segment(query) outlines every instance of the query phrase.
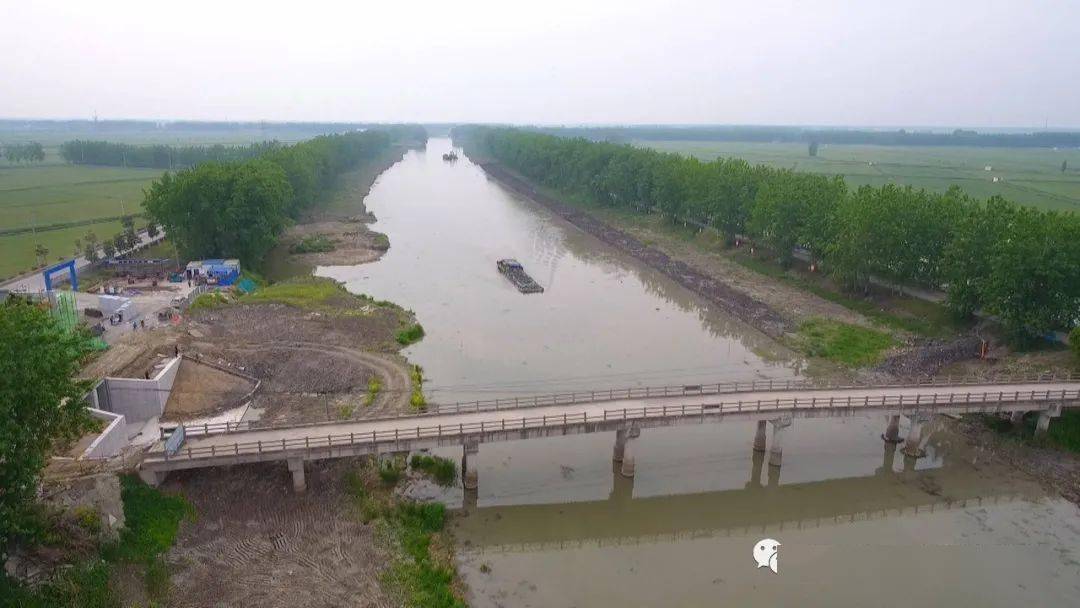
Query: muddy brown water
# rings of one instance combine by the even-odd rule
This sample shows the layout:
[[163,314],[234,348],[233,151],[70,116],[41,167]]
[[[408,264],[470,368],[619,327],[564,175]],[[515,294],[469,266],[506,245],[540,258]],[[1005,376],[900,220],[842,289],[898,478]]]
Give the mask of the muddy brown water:
[[[632,481],[617,475],[611,463],[613,436],[608,433],[482,445],[479,457],[480,491],[466,497],[459,487],[421,489],[419,496],[442,500],[459,509],[450,521],[458,546],[458,563],[472,606],[901,606],[1075,606],[1080,593],[1080,513],[1074,505],[1044,492],[1031,478],[991,463],[991,457],[941,428],[930,437],[927,456],[915,461],[893,452],[880,440],[884,420],[855,418],[841,420],[800,420],[786,433],[784,467],[771,468],[752,452],[753,425],[741,423],[644,430],[636,449],[637,475]],[[725,317],[676,284],[500,187],[464,157],[451,165],[440,158],[451,142],[433,138],[425,151],[413,151],[379,178],[365,201],[379,219],[374,228],[390,235],[391,249],[381,261],[363,266],[318,268],[317,273],[344,281],[351,291],[391,300],[415,310],[428,335],[404,353],[427,370],[429,398],[444,402],[568,390],[809,375],[819,371],[752,328]],[[494,268],[500,257],[518,258],[546,292],[522,296]],[[780,540],[779,575],[757,567],[750,552],[759,538]],[[440,454],[457,459],[460,451],[445,449]]]
[[[750,378],[784,378],[805,372],[803,361],[753,328],[723,315],[673,281],[554,216],[543,207],[505,190],[465,157],[451,164],[440,157],[451,148],[449,139],[431,139],[426,150],[410,151],[403,160],[379,177],[364,202],[379,220],[371,227],[390,236],[391,249],[376,263],[354,266],[319,267],[316,273],[343,281],[350,290],[393,301],[415,311],[428,335],[403,353],[424,368],[428,399],[441,403],[541,393],[643,385],[692,384]],[[543,294],[522,294],[495,268],[499,258],[516,258],[545,290]]]

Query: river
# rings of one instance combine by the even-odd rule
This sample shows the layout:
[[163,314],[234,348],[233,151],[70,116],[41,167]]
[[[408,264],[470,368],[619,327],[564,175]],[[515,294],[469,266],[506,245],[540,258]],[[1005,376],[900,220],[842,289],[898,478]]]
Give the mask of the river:
[[[729,424],[645,430],[636,449],[637,475],[630,481],[612,471],[612,435],[598,434],[483,445],[479,457],[480,490],[467,498],[459,488],[430,491],[428,495],[462,507],[450,520],[472,606],[872,606],[916,605],[1073,606],[1080,595],[1080,514],[1072,503],[1045,494],[1037,483],[1011,470],[987,464],[987,456],[942,429],[931,436],[926,457],[915,461],[896,454],[880,440],[884,420],[854,418],[845,420],[798,420],[786,435],[783,469],[765,466],[751,450],[752,424]],[[428,335],[404,353],[426,369],[428,399],[441,402],[611,387],[813,376],[805,361],[752,328],[727,317],[679,285],[494,183],[464,156],[455,163],[442,161],[450,140],[434,138],[379,177],[365,200],[392,246],[379,262],[359,266],[318,268],[316,273],[343,281],[351,291],[394,301],[415,311]],[[497,258],[516,257],[545,289],[544,294],[522,295],[494,270]],[[756,568],[750,550],[764,536],[781,541],[779,574]],[[456,459],[460,450],[439,450]]]

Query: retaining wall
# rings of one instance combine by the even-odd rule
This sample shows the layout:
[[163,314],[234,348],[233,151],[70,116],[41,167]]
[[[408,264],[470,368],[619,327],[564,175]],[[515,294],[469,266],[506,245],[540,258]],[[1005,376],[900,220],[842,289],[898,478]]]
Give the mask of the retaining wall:
[[104,380],[108,395],[108,404],[102,404],[104,409],[117,414],[123,415],[128,423],[139,423],[161,415],[164,411],[181,361],[181,357],[174,357],[153,379],[108,378]]
[[93,418],[106,421],[106,426],[99,436],[87,447],[81,457],[85,459],[106,459],[116,455],[128,444],[128,438],[126,432],[126,418],[122,415],[98,409],[87,408]]

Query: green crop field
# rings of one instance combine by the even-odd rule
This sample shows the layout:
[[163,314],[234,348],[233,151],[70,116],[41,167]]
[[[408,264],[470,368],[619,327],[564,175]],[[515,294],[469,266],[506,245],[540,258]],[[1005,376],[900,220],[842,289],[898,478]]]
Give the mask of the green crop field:
[[[876,186],[892,183],[942,192],[953,184],[960,186],[970,195],[979,198],[1000,195],[1017,203],[1048,209],[1080,212],[1080,149],[977,148],[959,147],[912,147],[857,145],[821,145],[816,158],[810,158],[806,144],[685,141],[636,141],[634,145],[691,155],[707,161],[720,156],[743,158],[749,162],[805,171],[843,175],[851,187],[867,184]],[[1067,161],[1068,171],[1061,173],[1061,161]]]
[[[49,250],[47,261],[52,262],[72,256],[74,241],[92,230],[100,239],[110,238],[121,230],[117,217],[125,213],[140,213],[144,189],[162,173],[158,170],[76,166],[64,164],[56,155],[56,148],[49,148],[45,163],[24,165],[0,164],[0,231],[33,227],[34,231],[15,234],[0,234],[0,277],[7,277],[28,270],[38,263],[34,249],[39,243]],[[87,221],[84,225],[49,230],[48,225]]]

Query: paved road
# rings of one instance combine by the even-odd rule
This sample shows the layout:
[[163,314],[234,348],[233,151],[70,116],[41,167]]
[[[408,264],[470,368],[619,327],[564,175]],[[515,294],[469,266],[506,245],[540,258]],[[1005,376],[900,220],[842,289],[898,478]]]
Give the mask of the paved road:
[[[32,293],[37,293],[45,290],[44,279],[41,271],[36,271],[30,274],[1,283],[0,287],[13,291]],[[149,237],[144,230],[138,234],[139,242],[136,247],[121,253],[127,253],[157,242],[164,238],[164,230],[155,237]],[[91,264],[84,256],[80,256],[75,259],[76,270],[82,270]],[[59,273],[55,275],[55,279],[62,278],[66,281],[66,273]]]
[[[969,407],[970,411],[1001,409],[1009,410],[1015,395],[1019,394],[1023,409],[1041,409],[1038,405],[1029,408],[1030,401],[1047,401],[1046,391],[1051,391],[1050,402],[1080,402],[1080,381],[1062,382],[916,387],[872,387],[808,390],[753,391],[731,394],[623,400],[478,412],[450,413],[251,430],[187,438],[177,458],[186,460],[219,457],[229,454],[259,454],[259,460],[281,459],[285,453],[308,447],[338,447],[371,442],[373,436],[383,443],[397,438],[430,441],[441,439],[453,440],[484,433],[578,425],[588,422],[598,423],[640,417],[648,407],[648,420],[676,424],[680,418],[698,420],[703,416],[746,414],[751,416],[812,415],[829,416],[850,415],[851,410],[866,407],[868,411],[898,410],[902,398],[905,411],[916,407],[917,402],[927,411],[936,398],[938,404],[980,401]],[[164,466],[161,445],[146,458],[148,463],[156,461]]]

